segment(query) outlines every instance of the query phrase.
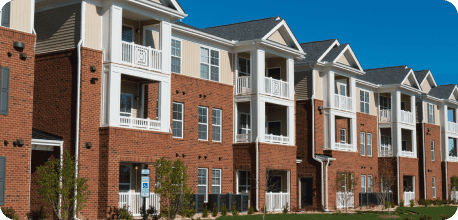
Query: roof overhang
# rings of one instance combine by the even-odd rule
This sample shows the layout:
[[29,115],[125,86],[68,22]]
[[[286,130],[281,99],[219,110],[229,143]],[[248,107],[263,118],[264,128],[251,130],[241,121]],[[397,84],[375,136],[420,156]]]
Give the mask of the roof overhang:
[[452,95],[453,97],[454,93],[457,93],[457,97],[458,95],[458,89],[456,85],[455,86],[452,92],[449,97],[449,100],[452,100]]
[[425,94],[420,90],[406,85],[400,84],[392,84],[390,85],[381,85],[379,86],[379,90],[385,90],[383,89],[390,90],[403,90],[409,92],[413,94],[418,95]]
[[317,60],[317,62],[321,62],[324,57],[336,46],[340,46],[340,42],[337,40],[335,40],[335,42],[320,56]]
[[298,60],[306,58],[305,57],[305,53],[301,52],[300,51],[290,47],[267,40],[258,39],[256,40],[238,41],[233,44],[236,48],[235,47],[234,52],[244,52],[252,50],[256,48],[262,49],[263,48],[271,50],[276,52],[280,56],[291,57]]
[[294,46],[296,49],[305,54],[296,38],[289,27],[285,20],[283,20],[278,24],[262,38],[263,41],[267,41],[267,40],[271,35],[277,31],[281,31],[281,28],[285,28],[284,29],[286,33],[281,33],[284,35],[286,34],[287,39],[286,40],[290,41],[291,46]]
[[358,85],[359,84],[369,87],[376,89],[377,89],[381,86],[380,85],[371,83],[363,80],[357,79],[355,79],[355,81]]
[[234,45],[234,42],[229,40],[212,35],[204,32],[189,28],[181,26],[182,25],[172,24],[172,29],[176,31],[178,31],[198,37],[214,41],[225,45],[232,46]]
[[357,75],[364,75],[365,73],[365,72],[351,67],[346,65],[341,64],[336,62],[320,62],[323,63],[323,66],[332,67],[340,69],[347,71],[348,71]]
[[182,19],[188,16],[188,15],[184,13],[184,11],[175,10],[163,5],[147,0],[125,0],[121,1],[119,0],[115,0],[116,4],[121,4],[130,3],[141,7],[145,7],[146,9],[151,10],[168,15],[171,19],[169,20],[175,20]]

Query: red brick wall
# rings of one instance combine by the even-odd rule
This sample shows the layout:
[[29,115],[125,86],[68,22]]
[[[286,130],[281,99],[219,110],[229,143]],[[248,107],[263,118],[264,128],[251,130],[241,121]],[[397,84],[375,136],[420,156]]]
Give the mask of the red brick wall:
[[[443,193],[447,193],[449,199],[450,199],[451,187],[451,179],[454,175],[458,176],[458,163],[456,162],[447,162],[447,180],[445,180],[445,174],[443,177],[444,181],[443,182]],[[448,186],[448,192],[445,192],[445,184],[449,185]],[[445,169],[445,162],[442,162],[444,167]],[[444,171],[446,170],[444,169],[443,169]],[[445,195],[444,198],[446,198]]]
[[378,160],[378,170],[380,178],[385,175],[389,176],[394,179],[392,183],[393,200],[397,203],[397,194],[398,196],[397,189],[397,184],[398,180],[397,175],[397,158],[395,157],[379,157]]
[[314,118],[315,136],[315,153],[318,154],[323,154],[324,148],[324,121],[324,110],[319,111],[318,108],[319,106],[323,106],[323,101],[321,100],[313,100],[315,101],[314,105],[315,111],[314,115],[315,119]]
[[[30,198],[30,185],[31,149],[32,117],[33,103],[34,71],[35,53],[34,48],[36,36],[7,28],[0,27],[0,66],[10,68],[9,97],[9,102],[8,106],[9,110],[8,115],[0,115],[0,156],[6,156],[5,205],[1,207],[12,207],[21,218],[25,218],[26,214],[29,210]],[[13,48],[13,42],[22,42],[26,45],[22,53],[26,53],[28,58],[24,60],[19,59],[20,51]],[[18,139],[24,140],[24,146],[20,147],[14,147],[12,143]],[[9,141],[8,145],[4,145],[4,140]],[[10,57],[6,54],[9,52],[12,54]]]
[[[345,129],[345,133],[346,137],[345,143],[350,143],[351,141],[351,137],[350,132],[351,134],[350,127],[350,119],[344,118],[337,118],[336,116],[335,123],[335,131],[336,137],[335,139],[337,143],[340,143],[341,141],[341,129]],[[335,135],[333,134],[331,133],[331,135]]]
[[[442,173],[441,162],[441,130],[440,126],[425,123],[423,124],[417,124],[417,144],[418,148],[417,149],[419,161],[420,184],[419,193],[420,193],[418,198],[424,198],[425,194],[425,183],[426,185],[426,199],[441,199],[446,197],[442,195],[442,178],[441,171]],[[433,139],[435,142],[435,160],[432,162],[431,143]],[[436,185],[436,197],[433,197],[432,190],[432,177],[435,177]],[[426,175],[426,183],[424,177],[423,146],[425,151],[425,155],[426,169],[425,173]],[[422,133],[423,129],[424,124],[424,134]],[[430,127],[431,131],[427,132]],[[423,145],[423,136],[424,138],[424,146]]]

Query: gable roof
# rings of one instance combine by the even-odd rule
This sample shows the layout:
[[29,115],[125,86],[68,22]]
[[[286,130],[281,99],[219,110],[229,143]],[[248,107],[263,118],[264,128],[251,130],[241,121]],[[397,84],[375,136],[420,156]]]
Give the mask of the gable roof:
[[447,85],[443,85],[432,88],[428,94],[429,95],[437,98],[444,99],[449,99],[455,90],[457,86],[456,84],[449,84]]
[[420,84],[423,82],[429,72],[429,70],[422,70],[418,71],[414,71],[415,73],[415,75]]
[[355,77],[357,78],[364,81],[366,81],[375,84],[383,85],[398,84],[402,84],[410,72],[414,70],[405,65],[401,65],[403,66],[386,67],[382,68],[368,69],[365,70],[366,74]]
[[62,141],[63,140],[61,136],[60,136],[43,131],[35,128],[32,128],[32,139],[50,140]]
[[185,12],[179,3],[175,0],[159,0],[163,3],[162,4],[170,8],[178,11],[182,13],[186,13]]
[[304,60],[303,60],[299,62],[303,62],[318,61],[328,49],[335,44],[338,46],[339,45],[340,45],[337,39],[331,39],[327,40],[319,41],[304,43],[300,44],[303,50],[306,54],[306,56]]

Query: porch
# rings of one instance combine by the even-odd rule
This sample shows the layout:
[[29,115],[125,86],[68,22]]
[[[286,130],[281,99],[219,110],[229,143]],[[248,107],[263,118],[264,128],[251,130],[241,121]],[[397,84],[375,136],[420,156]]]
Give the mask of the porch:
[[288,209],[290,209],[290,171],[272,170],[267,170],[267,181],[265,198],[267,211],[281,211],[287,206]]
[[[392,93],[380,93],[379,104],[380,109],[379,120],[380,123],[386,123],[397,122],[409,124],[415,124],[415,115],[413,111],[415,110],[415,97],[404,94],[399,93],[399,99],[398,103],[392,103]],[[397,115],[399,118],[395,122],[396,110],[393,106],[400,106],[400,111]]]
[[415,194],[415,176],[403,176],[403,180],[404,198],[403,196],[404,204],[405,206],[409,206],[411,200],[415,200],[416,195]]
[[[325,85],[325,96],[327,100],[324,104],[331,108],[343,111],[352,112],[356,112],[356,105],[355,98],[360,94],[356,94],[356,87],[354,78],[342,75],[333,72],[327,74],[326,78],[327,82]],[[363,109],[366,107],[364,105],[360,107]]]
[[[330,129],[326,129],[325,134],[325,140],[330,140],[325,142],[325,150],[353,151],[356,151],[356,139],[354,126],[356,119],[344,117],[338,115],[334,115],[330,117],[331,122]],[[327,130],[331,130],[330,132]]]
[[447,107],[447,113],[446,126],[447,132],[455,134],[458,134],[458,116],[457,118],[458,109]]

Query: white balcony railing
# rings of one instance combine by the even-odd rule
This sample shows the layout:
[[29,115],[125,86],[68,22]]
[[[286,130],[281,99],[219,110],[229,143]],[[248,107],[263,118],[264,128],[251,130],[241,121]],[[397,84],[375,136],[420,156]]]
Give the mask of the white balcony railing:
[[265,80],[265,93],[269,95],[285,98],[288,98],[288,82],[287,82],[280,80],[274,79],[270,77],[266,77]]
[[120,126],[124,126],[126,127],[142,129],[149,130],[160,130],[161,122],[156,120],[146,119],[137,118],[131,117],[120,116]]
[[400,122],[411,124],[415,123],[414,122],[413,113],[411,112],[406,111],[402,110],[401,111],[401,118]]
[[[119,193],[119,203],[118,207],[121,208],[125,206],[128,208],[129,212],[131,212],[134,217],[138,217],[141,215],[140,211],[142,207],[143,203],[143,199],[140,195],[140,193],[126,192],[128,193]],[[151,206],[155,208],[156,210],[160,210],[160,196],[154,193],[150,193],[150,197],[146,199],[146,205],[147,209]]]
[[458,191],[456,191],[452,189],[451,193],[451,197],[450,197],[452,201],[456,202],[454,203],[458,202]]
[[379,157],[390,157],[394,156],[392,147],[390,146],[383,146],[379,152]]
[[[337,205],[336,203],[337,208],[346,208],[344,207],[353,208],[354,206],[354,193],[346,192],[337,192],[336,195],[336,199]],[[346,202],[345,198],[349,198],[348,199]],[[345,206],[345,203],[347,203],[347,206]]]
[[236,137],[237,142],[240,143],[247,143],[251,142],[250,134],[237,134]]
[[285,136],[278,135],[266,134],[265,137],[265,141],[266,143],[283,144],[289,144],[289,137]]
[[351,144],[343,143],[335,143],[335,149],[333,150],[348,151],[352,151],[352,146]]
[[401,155],[399,156],[404,157],[410,157],[415,158],[415,153],[411,151],[401,151]]
[[236,92],[237,95],[251,94],[251,76],[245,76],[241,77],[237,77]]
[[161,71],[162,69],[162,51],[154,49],[150,47],[147,47],[128,42],[123,41],[121,47],[122,45],[122,62],[126,64],[131,66],[145,68],[150,70]]
[[454,133],[458,133],[458,124],[453,122],[447,122],[447,131],[450,132]]
[[380,110],[380,123],[388,123],[392,121],[391,112],[391,110]]
[[288,204],[288,209],[290,208],[290,204],[289,200],[290,198],[290,194],[281,192],[279,193],[266,192],[266,207],[267,211],[282,211],[283,209],[286,205],[287,202]]
[[404,192],[404,205],[406,208],[409,204],[410,206],[410,200],[415,200],[415,192]]
[[352,98],[350,97],[345,96],[337,94],[335,94],[335,102],[333,107],[338,109],[348,111],[352,111]]
[[448,157],[448,161],[454,162],[458,162],[458,157],[450,156]]

